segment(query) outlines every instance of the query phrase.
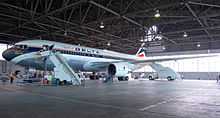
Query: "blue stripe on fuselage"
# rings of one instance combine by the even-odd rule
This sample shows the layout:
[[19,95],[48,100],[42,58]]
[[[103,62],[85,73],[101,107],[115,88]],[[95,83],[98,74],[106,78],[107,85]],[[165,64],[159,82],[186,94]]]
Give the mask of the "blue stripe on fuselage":
[[[58,49],[53,49],[53,51],[60,52],[62,54],[75,55],[89,57],[101,58],[112,59],[121,60],[125,60],[118,57],[108,56],[104,56],[99,54],[95,54],[82,52],[68,50]],[[40,47],[27,47],[29,48],[23,50],[24,54],[34,52],[36,52],[44,49]]]

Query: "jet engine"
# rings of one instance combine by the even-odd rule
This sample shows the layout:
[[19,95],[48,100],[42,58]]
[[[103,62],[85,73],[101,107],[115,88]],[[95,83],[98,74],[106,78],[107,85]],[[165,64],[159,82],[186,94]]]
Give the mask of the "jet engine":
[[118,77],[118,79],[119,81],[128,80],[128,75],[130,71],[130,67],[128,66],[131,64],[127,63],[111,63],[113,64],[109,64],[107,68],[107,72],[110,76],[111,75]]
[[119,81],[128,80],[128,75],[131,70],[131,69],[133,66],[134,65],[127,62],[121,62],[113,63],[97,62],[90,62],[86,64],[83,67],[85,71],[94,72],[100,72],[105,71],[107,75],[108,74],[111,77],[115,76],[116,78],[117,76]]

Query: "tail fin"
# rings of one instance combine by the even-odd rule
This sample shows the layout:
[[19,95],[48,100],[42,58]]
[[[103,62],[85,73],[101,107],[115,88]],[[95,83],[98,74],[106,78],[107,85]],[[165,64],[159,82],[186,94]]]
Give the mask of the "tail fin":
[[144,58],[142,57],[146,57],[146,49],[142,47],[141,47],[136,54],[136,56]]

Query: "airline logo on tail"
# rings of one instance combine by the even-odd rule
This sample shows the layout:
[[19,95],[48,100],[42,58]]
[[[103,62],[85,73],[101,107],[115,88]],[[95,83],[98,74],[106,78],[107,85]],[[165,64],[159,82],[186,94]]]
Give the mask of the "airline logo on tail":
[[146,57],[146,51],[143,47],[139,49],[136,55],[139,57]]

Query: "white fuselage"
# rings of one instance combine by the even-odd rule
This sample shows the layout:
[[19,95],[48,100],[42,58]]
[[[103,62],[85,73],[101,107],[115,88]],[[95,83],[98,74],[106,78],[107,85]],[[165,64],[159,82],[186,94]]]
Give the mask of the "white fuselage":
[[76,71],[98,71],[113,70],[117,70],[116,74],[122,76],[129,72],[141,67],[144,65],[159,61],[164,61],[181,59],[185,59],[203,57],[207,57],[207,55],[184,55],[181,57],[170,56],[156,57],[146,57],[144,49],[140,48],[136,55],[130,55],[116,52],[112,51],[92,48],[81,46],[73,45],[62,43],[52,41],[42,40],[28,40],[26,41],[22,41],[16,44],[12,47],[3,52],[2,56],[7,60],[15,63],[24,66],[32,67],[38,69],[45,69],[46,66],[48,70],[53,70],[54,64],[49,60],[45,61],[43,57],[39,56],[39,52],[46,49],[60,53],[67,61],[71,68],[72,68]]
[[[8,61],[12,61],[14,63],[19,64],[23,66],[27,66],[40,69],[44,69],[44,65],[43,60],[38,58],[37,53],[38,52],[45,46],[49,46],[54,45],[53,50],[60,52],[62,56],[66,58],[66,59],[70,65],[74,70],[83,71],[98,71],[103,68],[96,67],[90,68],[86,66],[90,63],[97,62],[101,63],[101,62],[105,63],[110,62],[108,63],[113,62],[131,60],[139,60],[137,59],[139,58],[134,55],[130,55],[116,52],[107,50],[103,50],[99,49],[85,47],[61,43],[51,41],[41,40],[30,40],[26,41],[23,41],[15,44],[15,46],[11,48],[17,48],[17,47],[21,48],[22,46],[21,52],[22,54],[15,56],[11,59]],[[48,69],[52,69],[53,68],[53,64],[49,61],[47,63]],[[131,64],[127,67],[132,68],[133,68],[133,64],[128,63],[126,64]],[[19,50],[21,49],[16,49]]]

